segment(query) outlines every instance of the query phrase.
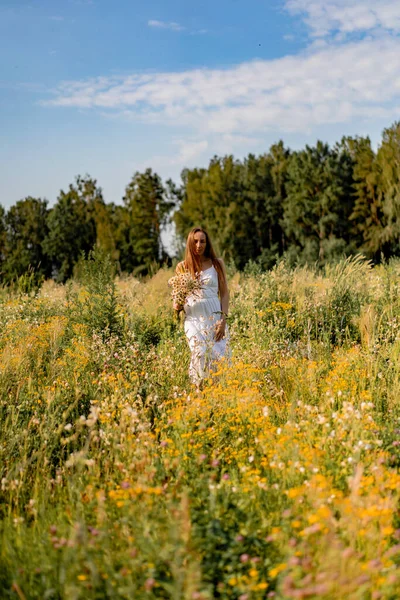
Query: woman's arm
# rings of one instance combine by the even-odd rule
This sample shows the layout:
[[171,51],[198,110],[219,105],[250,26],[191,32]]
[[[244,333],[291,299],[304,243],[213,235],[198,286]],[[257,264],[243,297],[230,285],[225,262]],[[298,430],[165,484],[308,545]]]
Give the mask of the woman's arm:
[[216,331],[216,341],[220,341],[224,337],[226,328],[226,317],[228,316],[229,306],[229,288],[228,290],[226,271],[224,263],[222,259],[218,259],[222,269],[224,276],[224,281],[219,290],[220,295],[221,309],[222,314],[220,319],[217,324]]

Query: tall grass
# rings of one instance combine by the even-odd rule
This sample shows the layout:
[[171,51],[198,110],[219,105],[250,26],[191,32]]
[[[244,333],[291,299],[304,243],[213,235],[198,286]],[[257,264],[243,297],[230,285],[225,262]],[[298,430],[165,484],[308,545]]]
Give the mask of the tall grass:
[[321,273],[308,268],[288,269],[283,262],[268,273],[233,274],[231,279],[232,305],[229,316],[233,353],[232,364],[221,363],[198,395],[191,387],[187,376],[189,355],[181,323],[173,318],[166,283],[171,274],[163,269],[146,283],[131,278],[117,280],[104,257],[92,255],[84,266],[83,275],[68,288],[47,282],[38,290],[2,290],[0,309],[0,512],[1,518],[0,597],[14,599],[130,599],[153,598],[201,600],[216,598],[245,600],[310,598],[332,600],[397,599],[400,586],[399,564],[400,426],[400,338],[399,261],[373,268],[359,257],[347,260]]

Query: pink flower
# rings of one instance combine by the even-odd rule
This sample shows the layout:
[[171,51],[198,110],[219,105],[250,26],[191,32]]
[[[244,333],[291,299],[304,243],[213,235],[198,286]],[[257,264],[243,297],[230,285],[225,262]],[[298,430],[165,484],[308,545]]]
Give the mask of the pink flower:
[[155,583],[155,582],[154,578],[148,578],[145,583],[145,588],[148,592],[149,591],[154,587]]

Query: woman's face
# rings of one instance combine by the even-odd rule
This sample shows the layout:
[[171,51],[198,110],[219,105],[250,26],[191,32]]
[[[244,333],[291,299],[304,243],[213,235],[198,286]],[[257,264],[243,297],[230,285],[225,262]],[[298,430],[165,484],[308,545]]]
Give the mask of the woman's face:
[[206,248],[206,235],[202,232],[196,232],[194,235],[194,247],[195,253],[199,256],[203,256]]

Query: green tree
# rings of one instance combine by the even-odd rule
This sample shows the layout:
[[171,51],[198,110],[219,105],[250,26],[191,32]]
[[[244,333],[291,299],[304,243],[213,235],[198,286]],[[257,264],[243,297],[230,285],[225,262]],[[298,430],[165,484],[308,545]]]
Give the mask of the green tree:
[[50,264],[42,246],[47,233],[47,222],[48,212],[46,200],[28,197],[19,201],[7,211],[4,221],[5,226],[3,270],[5,280],[9,282],[25,273],[30,267],[40,276],[46,277],[51,275]]
[[180,194],[178,198],[178,205],[173,217],[176,227],[177,235],[184,241],[187,234],[194,225],[201,224],[206,225],[207,217],[209,210],[205,188],[205,182],[207,170],[203,168],[196,168],[192,169],[184,169],[181,174],[181,181]]
[[244,224],[247,216],[243,215],[242,196],[242,165],[230,155],[220,158],[215,157],[210,163],[204,182],[205,199],[207,204],[208,213],[205,220],[205,225],[215,243],[218,253],[228,261],[234,261],[237,266],[241,266],[240,256],[245,250],[244,246],[246,239]]
[[288,179],[286,185],[287,196],[284,202],[284,212],[283,225],[289,244],[288,257],[303,262],[323,262],[350,252],[352,248],[349,218],[352,213],[354,201],[352,186],[352,170],[353,164],[350,154],[343,148],[336,147],[331,150],[327,144],[318,141],[316,147],[306,146],[305,150],[293,153],[288,166]]
[[112,259],[116,259],[115,225],[113,221],[113,205],[106,204],[103,196],[102,189],[97,185],[97,181],[88,176],[84,177],[78,176],[74,186],[79,196],[87,204],[88,218],[94,222],[96,234],[96,246],[101,250],[109,254]]
[[215,246],[216,251],[226,259],[238,262],[238,258],[244,238],[241,226],[244,218],[242,211],[242,165],[231,156],[220,158],[215,156],[210,162],[208,169],[196,169],[182,171],[183,200],[174,216],[178,235],[185,237],[190,229],[198,224],[205,227],[209,232]]
[[276,209],[280,216],[279,228],[281,236],[279,247],[281,252],[285,251],[287,246],[286,239],[283,227],[283,223],[284,203],[287,196],[286,190],[286,186],[288,178],[288,167],[290,162],[291,154],[290,150],[285,147],[283,141],[279,141],[278,143],[271,146],[269,154],[271,165],[271,174],[274,188]]
[[382,141],[377,153],[376,161],[378,198],[382,216],[381,221],[383,226],[380,231],[379,242],[379,248],[375,245],[374,250],[378,250],[383,256],[388,257],[393,254],[400,255],[400,122],[396,122],[391,127],[384,130]]
[[166,258],[166,254],[162,244],[161,232],[168,220],[173,203],[167,196],[160,177],[149,168],[143,173],[136,172],[126,189],[123,201],[125,206],[117,208],[117,213],[120,220],[118,229],[116,233],[120,264],[123,271],[147,272],[151,264],[158,263]]
[[354,205],[350,219],[353,225],[351,231],[354,236],[354,243],[360,251],[373,258],[379,250],[383,216],[381,199],[378,193],[378,173],[375,153],[372,148],[369,137],[346,137],[340,142],[350,155],[353,161],[353,175]]
[[258,260],[265,267],[271,267],[275,260],[276,256],[282,252],[282,231],[280,222],[283,215],[282,203],[278,191],[275,186],[274,175],[275,164],[272,152],[258,157],[251,154],[244,160],[242,172],[243,173],[242,208],[238,229],[242,230],[241,253],[241,259],[238,265],[242,268],[249,260]]
[[191,228],[197,224],[206,227],[212,238],[217,251],[227,260],[232,260],[238,268],[243,268],[248,261],[257,259],[265,266],[271,266],[277,254],[281,254],[283,247],[283,234],[281,224],[288,157],[289,153],[281,142],[271,148],[270,153],[257,157],[251,154],[242,162],[235,160],[233,156],[215,157],[211,160],[208,169],[183,170],[182,177],[181,199],[174,217],[178,235],[182,240]]
[[47,222],[49,231],[44,243],[44,249],[52,264],[53,276],[59,281],[63,282],[72,276],[74,267],[83,252],[87,255],[96,243],[96,223],[94,215],[96,203],[101,197],[101,192],[92,179],[88,178],[82,179],[78,177],[75,185],[71,184],[67,192],[61,191],[56,203],[50,211]]

